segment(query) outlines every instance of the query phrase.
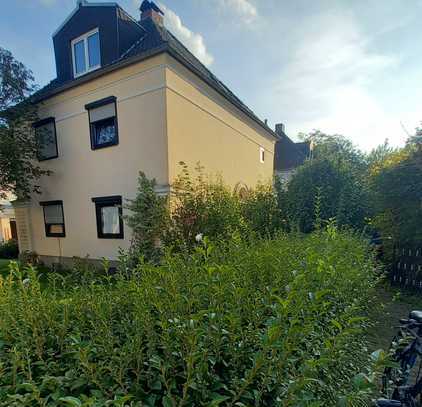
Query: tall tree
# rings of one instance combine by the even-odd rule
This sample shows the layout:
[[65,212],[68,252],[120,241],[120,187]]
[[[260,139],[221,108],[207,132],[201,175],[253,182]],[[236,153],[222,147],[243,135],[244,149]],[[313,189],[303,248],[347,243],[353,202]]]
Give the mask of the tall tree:
[[327,135],[317,130],[307,135],[302,135],[303,139],[311,142],[313,146],[313,158],[300,167],[289,183],[286,197],[289,216],[294,228],[297,225],[302,232],[310,232],[320,220],[324,221],[335,218],[340,225],[347,225],[360,229],[364,227],[369,208],[367,202],[367,189],[365,185],[366,165],[365,157],[349,140],[339,135]]
[[418,128],[415,134],[409,138],[404,148],[392,150],[379,161],[371,166],[369,175],[373,207],[375,211],[374,222],[376,228],[380,231],[384,241],[384,245],[388,246],[389,252],[394,244],[400,244],[409,245],[422,243],[422,131]]
[[6,197],[7,192],[11,192],[19,199],[27,199],[32,192],[39,192],[40,188],[37,181],[42,176],[50,173],[38,165],[37,156],[37,144],[32,124],[37,118],[36,107],[31,103],[30,96],[36,88],[32,72],[14,58],[11,52],[0,47],[0,197]]

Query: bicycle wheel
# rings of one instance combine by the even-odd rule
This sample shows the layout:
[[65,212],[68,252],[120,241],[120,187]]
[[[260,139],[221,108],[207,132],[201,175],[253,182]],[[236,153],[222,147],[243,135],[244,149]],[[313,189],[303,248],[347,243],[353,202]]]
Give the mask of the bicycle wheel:
[[405,333],[402,329],[392,341],[390,349],[392,364],[385,368],[382,378],[382,394],[390,399],[399,400],[400,396],[398,392],[398,387],[411,385],[415,384],[418,377],[419,369],[415,368],[418,357],[414,337],[405,334]]

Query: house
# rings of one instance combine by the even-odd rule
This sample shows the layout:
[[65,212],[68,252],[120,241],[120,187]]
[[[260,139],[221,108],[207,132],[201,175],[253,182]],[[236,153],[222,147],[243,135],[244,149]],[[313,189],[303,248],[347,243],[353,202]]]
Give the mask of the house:
[[8,241],[13,239],[17,241],[17,231],[14,211],[12,205],[8,200],[4,200],[0,199],[0,244]]
[[240,189],[271,179],[273,175],[274,147],[279,136],[262,121],[167,30],[163,23],[163,13],[154,2],[146,0],[141,3],[139,20],[132,17],[116,3],[97,3],[78,0],[75,8],[53,35],[57,77],[35,95],[34,102],[38,104],[40,121],[33,125],[40,145],[38,157],[43,167],[52,171],[52,175],[41,180],[41,194],[32,196],[29,201],[14,203],[21,250],[36,251],[46,263],[66,260],[76,256],[83,257],[117,259],[119,247],[126,248],[130,245],[131,232],[122,219],[125,200],[135,197],[139,170],[144,171],[149,178],[155,178],[158,184],[157,193],[168,193],[170,184],[180,170],[179,162],[183,161],[193,168],[198,161],[210,173],[220,173],[228,185]]
[[275,130],[279,138],[276,143],[275,147],[274,166],[274,170],[275,176],[277,176],[283,184],[287,184],[290,180],[298,167],[303,164],[306,160],[311,158],[312,154],[312,147],[310,142],[294,142],[285,134],[285,126],[282,124],[277,124]]

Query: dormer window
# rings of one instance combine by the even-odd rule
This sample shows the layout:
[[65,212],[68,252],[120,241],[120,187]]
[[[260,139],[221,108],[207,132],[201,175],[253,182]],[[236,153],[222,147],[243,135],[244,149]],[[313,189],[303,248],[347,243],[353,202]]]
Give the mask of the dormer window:
[[73,72],[75,78],[89,72],[99,68],[101,65],[100,44],[99,37],[99,30],[95,29],[71,41],[73,66]]

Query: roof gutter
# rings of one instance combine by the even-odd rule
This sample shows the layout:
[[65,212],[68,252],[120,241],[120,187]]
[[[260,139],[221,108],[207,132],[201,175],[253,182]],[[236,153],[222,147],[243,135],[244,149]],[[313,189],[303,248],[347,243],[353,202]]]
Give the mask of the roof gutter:
[[79,78],[69,81],[39,96],[33,95],[32,103],[39,103],[48,99],[56,95],[65,91],[86,83],[103,76],[116,70],[133,64],[153,57],[166,51],[167,46],[161,46],[149,51],[147,51],[140,56],[138,55],[125,59],[119,62],[113,63],[97,70],[87,74]]

